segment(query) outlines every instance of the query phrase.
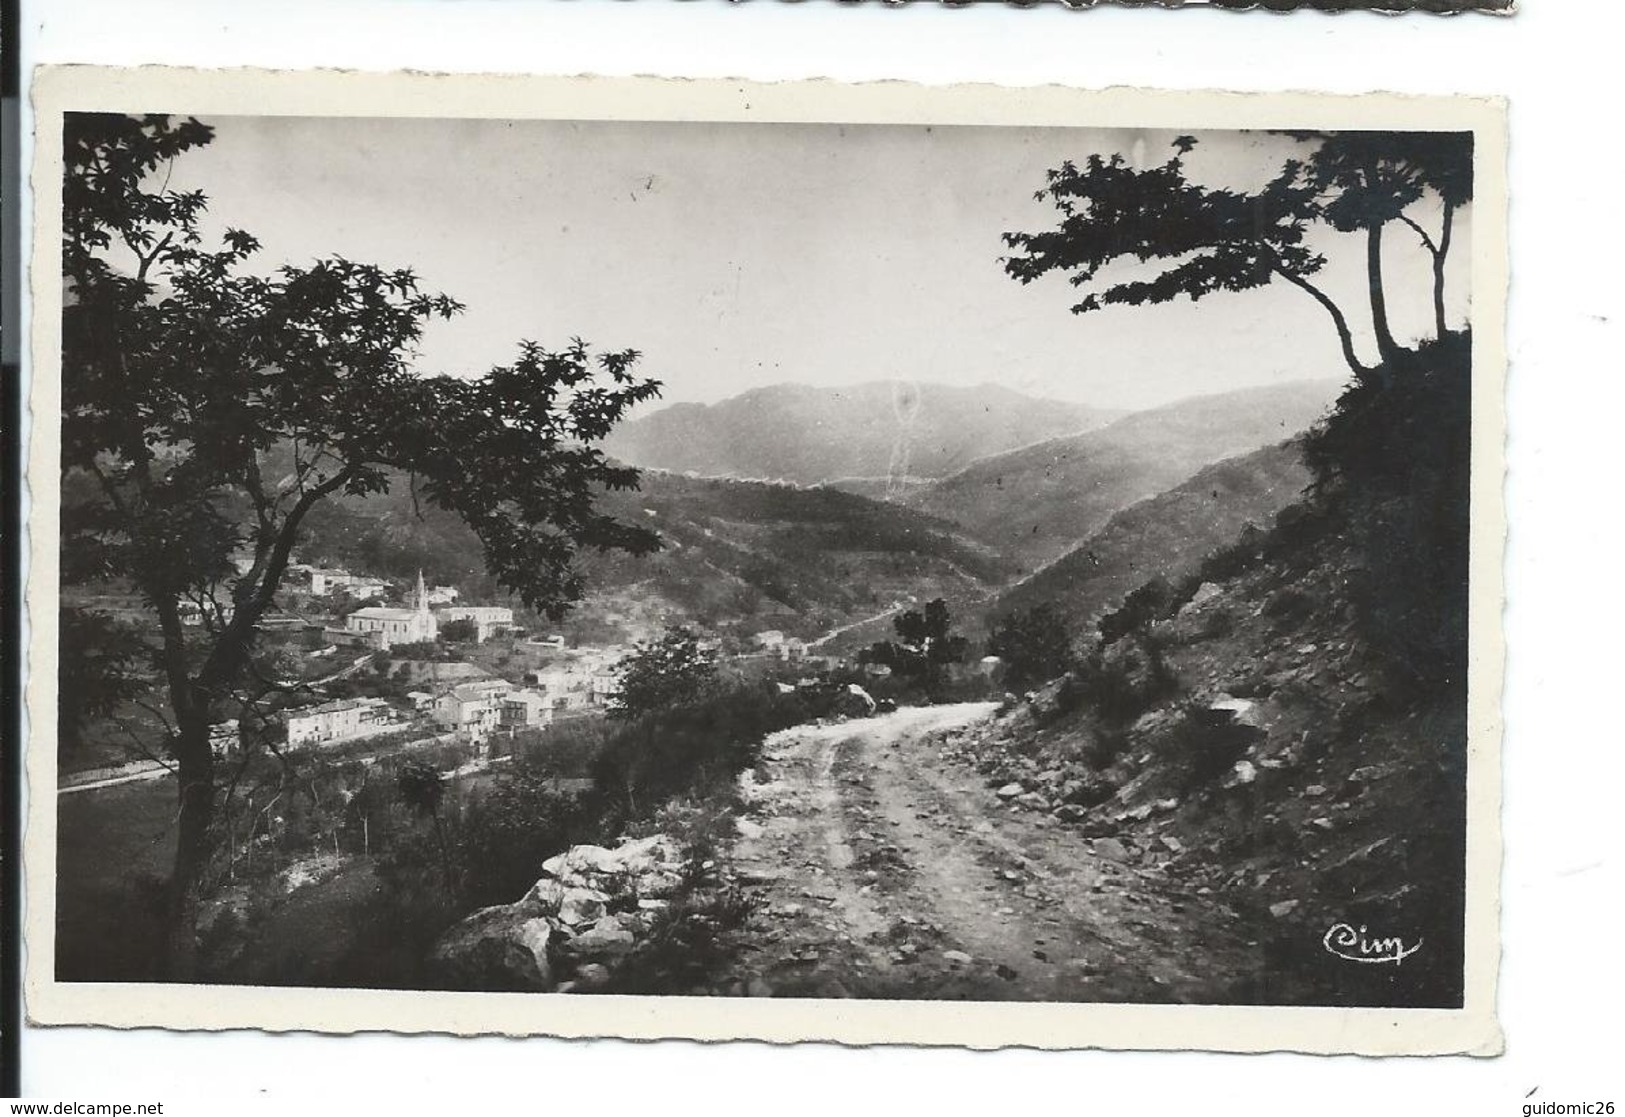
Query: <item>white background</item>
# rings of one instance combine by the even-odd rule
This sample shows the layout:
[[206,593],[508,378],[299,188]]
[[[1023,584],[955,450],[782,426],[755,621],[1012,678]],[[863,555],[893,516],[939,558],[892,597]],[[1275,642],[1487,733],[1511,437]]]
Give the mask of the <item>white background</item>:
[[279,1112],[579,1111],[677,1113],[986,1112],[1037,1107],[1047,1113],[1519,1114],[1525,1102],[1625,1101],[1617,1051],[1621,968],[1619,809],[1622,787],[1619,629],[1621,382],[1622,165],[1616,128],[1625,8],[1618,0],[1527,0],[1516,18],[1089,10],[848,6],[829,2],[609,0],[284,0],[278,3],[55,0],[22,5],[23,65],[81,62],[543,72],[1004,83],[1503,94],[1512,99],[1512,265],[1505,797],[1504,957],[1500,1009],[1509,1049],[1499,1060],[1394,1060],[1189,1054],[969,1052],[418,1038],[214,1035],[31,1029],[24,1034],[23,1090],[32,1097],[166,1102],[166,1113]]

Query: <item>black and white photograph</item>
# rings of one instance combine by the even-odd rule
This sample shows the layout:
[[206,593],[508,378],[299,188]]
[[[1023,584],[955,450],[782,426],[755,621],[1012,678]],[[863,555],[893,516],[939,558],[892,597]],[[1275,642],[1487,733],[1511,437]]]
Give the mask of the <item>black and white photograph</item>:
[[35,359],[35,477],[54,469],[60,490],[34,503],[36,652],[31,711],[35,811],[30,836],[30,1013],[43,1022],[813,1038],[884,1042],[1493,1052],[1496,939],[1499,635],[1502,139],[1498,105],[1463,99],[1046,93],[1053,105],[976,93],[846,93],[697,83],[714,112],[656,98],[659,82],[585,83],[434,111],[435,80],[414,78],[401,103],[239,96],[88,86],[67,72],[42,118],[36,190],[44,199],[35,299],[58,298]]
[[[1082,9],[1098,5],[1144,7],[1212,7],[1226,10],[1286,13],[1301,10],[1328,12],[1364,11],[1386,14],[1426,13],[1453,14],[1472,12],[1507,15],[1514,14],[1516,0],[1055,0],[1066,7]],[[1025,7],[1041,0],[1002,0],[1006,3]],[[984,0],[941,0],[949,4],[979,3]]]

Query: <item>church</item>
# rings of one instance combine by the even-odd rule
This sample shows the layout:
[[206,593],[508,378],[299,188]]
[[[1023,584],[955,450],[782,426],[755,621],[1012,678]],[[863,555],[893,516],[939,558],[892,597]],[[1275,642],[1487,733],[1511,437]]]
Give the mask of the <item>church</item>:
[[385,650],[395,644],[434,641],[438,634],[438,622],[430,610],[424,582],[420,570],[417,580],[411,608],[366,607],[349,614],[345,623],[346,631],[374,643]]

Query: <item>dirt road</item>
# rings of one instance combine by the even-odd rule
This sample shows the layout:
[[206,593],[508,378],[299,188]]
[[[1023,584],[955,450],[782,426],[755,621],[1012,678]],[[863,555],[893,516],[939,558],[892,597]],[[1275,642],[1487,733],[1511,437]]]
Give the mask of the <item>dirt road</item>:
[[1224,991],[1257,969],[1260,951],[1233,931],[1234,918],[1212,897],[1186,895],[1150,864],[1130,864],[1119,842],[1084,838],[1049,817],[1011,809],[968,766],[942,758],[937,735],[990,716],[990,703],[906,709],[881,717],[786,731],[768,739],[762,764],[744,780],[748,805],[732,859],[740,879],[762,901],[749,926],[735,937],[739,952],[719,991],[757,995],[937,999],[1174,1002],[1196,1003],[1227,1000]]

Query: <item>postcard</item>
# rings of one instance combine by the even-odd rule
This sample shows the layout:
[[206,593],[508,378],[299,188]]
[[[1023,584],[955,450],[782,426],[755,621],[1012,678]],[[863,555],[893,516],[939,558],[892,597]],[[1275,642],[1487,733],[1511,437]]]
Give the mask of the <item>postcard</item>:
[[71,67],[38,72],[32,389],[27,1012],[34,1023],[157,1027],[1392,1054],[1496,1053],[1506,178],[1505,106],[1472,98]]

